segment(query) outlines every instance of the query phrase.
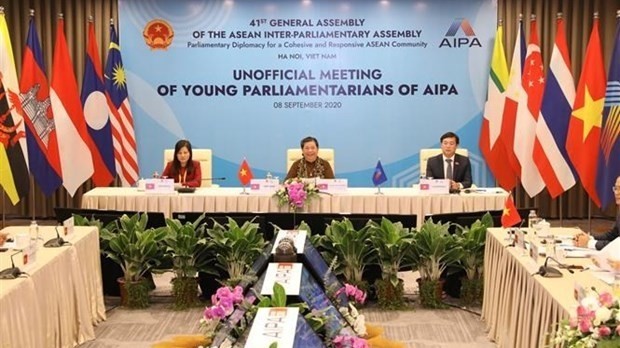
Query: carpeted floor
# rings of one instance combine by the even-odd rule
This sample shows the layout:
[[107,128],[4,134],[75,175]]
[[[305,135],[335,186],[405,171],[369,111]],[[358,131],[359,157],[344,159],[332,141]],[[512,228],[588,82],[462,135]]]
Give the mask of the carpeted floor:
[[[486,337],[484,325],[479,316],[480,308],[465,310],[454,308],[443,310],[428,310],[422,309],[412,301],[417,295],[416,274],[412,272],[402,272],[401,277],[405,282],[405,294],[410,301],[408,310],[386,311],[376,308],[365,308],[361,311],[366,317],[367,322],[380,326],[384,329],[384,336],[389,339],[401,341],[411,348],[485,348],[496,347]],[[152,294],[153,305],[145,310],[129,310],[117,307],[118,298],[106,297],[106,304],[110,309],[107,313],[108,319],[94,329],[97,339],[78,346],[82,348],[108,348],[117,347],[146,348],[157,342],[164,341],[176,335],[200,333],[198,321],[202,313],[202,307],[181,311],[170,310],[170,273],[155,276],[157,288]]]

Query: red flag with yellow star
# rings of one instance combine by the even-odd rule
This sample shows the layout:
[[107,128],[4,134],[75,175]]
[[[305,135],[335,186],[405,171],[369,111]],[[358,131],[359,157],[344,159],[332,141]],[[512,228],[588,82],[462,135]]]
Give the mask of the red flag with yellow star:
[[596,189],[597,163],[600,146],[601,127],[606,85],[606,79],[599,33],[599,20],[595,17],[591,34],[587,48],[586,55],[577,89],[573,111],[569,123],[566,145],[566,149],[570,159],[578,174],[584,188],[594,203],[600,208],[600,200]]
[[247,186],[250,182],[253,177],[252,171],[251,171],[250,167],[245,158],[244,159],[240,166],[238,173],[238,177],[240,182],[243,186]]
[[506,228],[511,227],[517,224],[522,220],[512,198],[512,194],[509,194],[505,202],[505,204],[501,218],[502,227]]

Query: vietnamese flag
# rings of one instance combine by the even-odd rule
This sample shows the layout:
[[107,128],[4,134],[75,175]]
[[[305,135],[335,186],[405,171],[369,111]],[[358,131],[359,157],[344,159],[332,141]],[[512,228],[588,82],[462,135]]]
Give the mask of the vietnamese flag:
[[501,218],[502,227],[506,228],[511,227],[517,224],[522,220],[512,198],[512,194],[509,194],[505,202],[505,204]]
[[240,182],[243,186],[247,186],[249,184],[253,177],[252,171],[251,171],[250,167],[245,158],[244,158],[243,162],[242,162],[238,172],[238,177]]

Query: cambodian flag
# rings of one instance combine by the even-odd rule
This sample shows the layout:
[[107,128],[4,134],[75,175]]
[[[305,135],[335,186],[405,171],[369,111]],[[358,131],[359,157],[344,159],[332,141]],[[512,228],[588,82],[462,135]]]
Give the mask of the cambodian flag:
[[30,171],[43,192],[47,196],[51,195],[56,189],[62,185],[62,172],[55,124],[51,107],[49,88],[43,56],[34,22],[34,17],[31,16],[25,49],[23,55],[22,72],[20,82],[20,95],[12,94],[10,100],[25,120],[29,165]]

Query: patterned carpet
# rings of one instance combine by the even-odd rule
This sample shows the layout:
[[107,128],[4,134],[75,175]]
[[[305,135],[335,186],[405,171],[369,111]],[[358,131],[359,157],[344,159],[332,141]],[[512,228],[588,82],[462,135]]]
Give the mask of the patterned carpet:
[[[480,307],[467,311],[456,308],[441,310],[424,310],[412,302],[417,293],[416,274],[412,272],[402,272],[401,276],[405,281],[405,293],[409,301],[409,309],[398,311],[386,311],[375,308],[365,308],[361,311],[366,317],[367,322],[383,327],[385,338],[402,342],[409,348],[489,348],[496,346],[486,338],[484,327],[479,315],[471,312],[480,312]],[[78,346],[82,348],[108,348],[117,347],[146,348],[157,342],[164,341],[176,335],[199,333],[199,321],[202,311],[202,307],[181,311],[170,310],[171,299],[169,282],[171,274],[167,273],[155,277],[157,288],[152,294],[152,306],[145,310],[127,310],[116,306],[119,300],[113,297],[106,298],[106,304],[110,309],[107,313],[108,319],[94,329],[97,339]]]

